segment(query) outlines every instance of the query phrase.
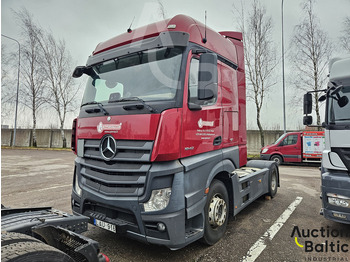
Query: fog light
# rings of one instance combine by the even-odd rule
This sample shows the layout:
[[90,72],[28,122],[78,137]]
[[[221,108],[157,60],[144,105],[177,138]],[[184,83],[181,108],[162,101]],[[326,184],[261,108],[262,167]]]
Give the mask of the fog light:
[[163,189],[153,190],[150,198],[149,201],[144,204],[144,209],[146,212],[157,211],[162,210],[166,208],[169,202],[171,194],[171,188],[165,188]]
[[350,208],[350,199],[344,196],[339,195],[335,194],[327,194],[329,204],[341,207]]
[[158,223],[157,226],[158,231],[163,232],[166,230],[166,227],[164,223]]

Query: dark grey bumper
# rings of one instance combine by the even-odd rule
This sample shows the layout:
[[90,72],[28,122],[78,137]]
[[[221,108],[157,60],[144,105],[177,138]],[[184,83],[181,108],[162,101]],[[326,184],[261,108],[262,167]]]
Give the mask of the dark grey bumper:
[[336,172],[332,171],[330,172],[326,172],[322,174],[322,187],[321,185],[322,194],[323,214],[325,218],[338,222],[343,223],[350,224],[350,207],[342,207],[330,204],[328,201],[328,198],[327,194],[336,194],[339,196],[343,196],[350,199],[350,178],[349,173],[336,171]]
[[[106,196],[104,192],[98,192],[83,181],[79,183],[82,190],[81,197],[73,189],[72,194],[72,209],[74,214],[83,214],[90,218],[90,223],[93,224],[95,219],[101,220],[111,224],[116,225],[117,233],[142,242],[166,246],[171,249],[179,249],[196,240],[202,237],[202,232],[189,237],[186,227],[186,214],[184,192],[184,174],[182,170],[182,166],[177,161],[159,164],[153,164],[148,173],[146,185],[152,185],[144,188],[144,194],[140,196]],[[143,204],[148,201],[152,190],[171,187],[172,192],[169,204],[164,210],[149,212],[144,211]],[[76,176],[80,171],[79,158],[76,161]],[[162,222],[162,226],[166,230],[160,230],[157,225]]]

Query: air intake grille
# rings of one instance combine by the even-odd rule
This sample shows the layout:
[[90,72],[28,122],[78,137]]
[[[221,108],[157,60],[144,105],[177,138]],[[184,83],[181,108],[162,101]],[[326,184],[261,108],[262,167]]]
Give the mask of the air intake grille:
[[126,140],[116,141],[117,145],[117,152],[114,157],[109,161],[105,161],[100,152],[99,148],[100,144],[100,140],[84,140],[84,157],[80,162],[80,173],[84,179],[82,182],[88,187],[96,191],[109,196],[141,196],[143,193],[146,180],[146,176],[151,165],[150,161],[153,145],[153,141],[132,141]]

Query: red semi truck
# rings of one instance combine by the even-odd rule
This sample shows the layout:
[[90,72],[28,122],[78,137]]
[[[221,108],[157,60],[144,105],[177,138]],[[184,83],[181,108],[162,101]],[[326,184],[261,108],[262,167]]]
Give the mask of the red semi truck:
[[274,196],[279,185],[278,165],[271,161],[247,161],[246,130],[246,91],[242,34],[238,32],[215,32],[201,23],[185,15],[178,16],[124,33],[98,45],[85,66],[78,66],[72,76],[79,77],[86,73],[88,78],[79,115],[73,122],[72,139],[72,149],[76,154],[72,200],[73,213],[88,215],[92,224],[143,242],[167,246],[171,249],[181,248],[199,239],[211,245],[218,241],[225,233],[229,215],[234,216],[254,200],[266,194]]
[[324,148],[325,142],[324,131],[304,131],[300,132],[290,132],[282,135],[274,144],[263,147],[260,154],[261,159],[274,161],[279,164],[283,162],[298,162],[317,161],[321,161],[322,157],[322,152]]

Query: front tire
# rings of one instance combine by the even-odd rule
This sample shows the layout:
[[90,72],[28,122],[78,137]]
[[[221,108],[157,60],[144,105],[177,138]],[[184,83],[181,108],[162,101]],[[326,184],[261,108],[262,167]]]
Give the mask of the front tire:
[[283,160],[281,156],[277,155],[272,155],[274,156],[271,156],[270,160],[273,161],[275,161],[279,166],[283,161]]
[[204,231],[203,242],[209,245],[213,245],[221,239],[225,233],[227,225],[229,212],[229,202],[227,190],[224,183],[218,180],[213,180],[210,186],[209,192],[207,197],[207,201],[204,209],[205,215],[205,220]]

